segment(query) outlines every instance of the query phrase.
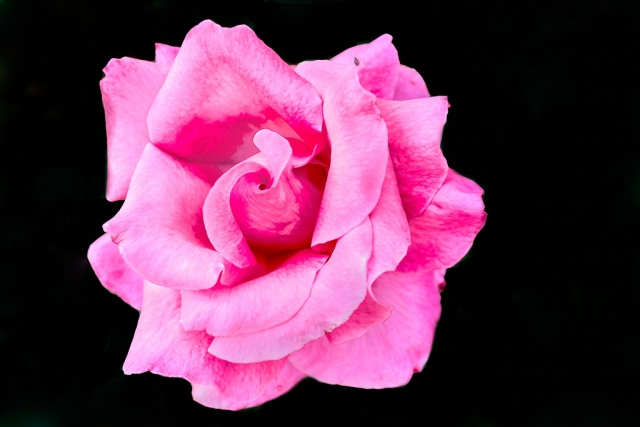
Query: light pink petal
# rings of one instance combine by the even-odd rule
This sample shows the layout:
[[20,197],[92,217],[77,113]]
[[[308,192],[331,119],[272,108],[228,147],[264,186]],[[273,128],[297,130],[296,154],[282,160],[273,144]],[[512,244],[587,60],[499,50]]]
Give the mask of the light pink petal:
[[105,114],[108,150],[107,151],[108,163],[106,196],[108,201],[124,200],[127,194],[130,181],[140,156],[145,146],[149,141],[149,135],[147,127],[147,114],[157,94],[164,82],[170,67],[169,63],[157,63],[129,58],[125,57],[121,59],[112,59],[104,69],[105,77],[100,81],[100,85]]
[[402,65],[400,65],[399,72],[399,77],[395,88],[395,92],[393,98],[395,100],[408,100],[422,98],[426,98],[430,96],[425,83],[422,77],[415,69]]
[[366,265],[371,253],[372,238],[370,221],[366,219],[363,223],[338,240],[334,252],[323,268],[319,271],[309,298],[300,311],[288,321],[272,328],[259,332],[231,337],[216,337],[208,350],[219,358],[239,363],[245,363],[268,360],[277,360],[299,349],[308,342],[318,338],[331,331],[346,321],[364,299],[367,291],[366,272]]
[[434,197],[432,202],[421,215],[410,220],[411,236],[412,243],[405,258],[398,267],[398,271],[423,271],[447,268],[451,267],[461,260],[471,247],[475,237],[485,224],[486,215],[482,198],[483,190],[472,181],[449,169],[446,180]]
[[149,143],[145,148],[133,177],[128,196],[121,209],[116,216],[104,225],[104,229],[118,245],[124,259],[141,276],[159,285],[179,289],[205,289],[214,286],[225,265],[223,257],[212,248],[207,238],[202,218],[202,206],[212,184],[221,173],[213,166],[186,164]]
[[266,158],[271,172],[271,181],[266,188],[270,188],[276,186],[281,175],[287,166],[291,166],[292,149],[290,144],[285,138],[274,132],[267,129],[264,129],[257,132],[254,138],[254,144]]
[[339,326],[327,334],[327,339],[333,344],[338,344],[360,337],[373,327],[387,320],[393,311],[393,307],[387,305],[381,304],[368,292],[364,300],[354,312],[347,322]]
[[232,165],[249,157],[257,152],[252,140],[255,133],[262,128],[272,129],[287,138],[292,137],[304,140],[306,136],[320,134],[322,127],[321,99],[311,84],[298,76],[293,69],[259,39],[251,29],[245,26],[223,28],[210,21],[203,21],[187,34],[164,85],[149,112],[148,119],[150,136],[153,143],[180,157],[197,161]]
[[295,367],[321,382],[364,388],[382,388],[403,386],[408,383],[413,373],[421,371],[429,356],[437,322],[440,316],[440,296],[434,272],[416,273],[388,272],[379,277],[373,287],[376,296],[382,303],[393,306],[394,310],[387,321],[376,326],[360,337],[337,345],[331,344],[327,338],[323,337],[308,344],[299,351],[292,354],[289,359]]
[[210,290],[190,291],[182,291],[182,307],[181,322],[186,330],[206,330],[210,336],[229,336],[260,331],[280,324],[288,320],[297,313],[309,297],[317,271],[325,264],[327,256],[308,249],[296,253],[273,271],[265,275],[233,287],[216,287]]
[[125,374],[141,373],[148,371],[168,377],[180,377],[196,384],[214,384],[225,398],[237,401],[251,401],[260,397],[271,383],[277,379],[287,359],[261,363],[237,365],[216,358],[206,351],[213,338],[204,332],[185,332],[179,322],[181,304],[179,291],[154,285],[145,281],[143,302],[141,314],[131,346],[123,367]]
[[389,158],[380,196],[378,203],[370,215],[373,233],[373,248],[371,257],[368,263],[368,282],[370,286],[383,272],[394,271],[406,254],[411,241],[409,226],[399,193],[392,162]]
[[155,62],[158,63],[172,65],[179,51],[179,48],[172,46],[159,43],[155,43]]
[[140,310],[142,303],[142,288],[144,279],[134,272],[128,264],[123,259],[116,244],[112,242],[111,238],[107,233],[99,238],[89,247],[88,254],[88,259],[97,277],[105,288],[119,297],[134,308]]
[[360,86],[356,73],[357,66],[353,64],[345,65],[323,61],[313,61],[300,63],[295,71],[312,82],[322,97],[325,123],[331,146],[331,160],[325,189],[312,241],[313,246],[339,238],[363,222],[378,202],[387,164],[387,130],[378,110],[375,97]]
[[389,132],[389,148],[395,171],[404,208],[409,218],[418,215],[424,210],[444,181],[447,171],[447,164],[440,148],[440,144],[449,104],[446,97],[432,97],[405,101],[389,101],[379,100],[378,105],[381,111]]
[[261,396],[256,399],[251,401],[241,402],[230,400],[214,385],[206,385],[192,384],[192,395],[194,400],[203,405],[208,407],[235,411],[251,407],[257,406],[274,399],[288,392],[299,382],[306,376],[287,362],[276,380],[272,381],[267,387]]
[[392,43],[392,36],[385,34],[369,43],[356,46],[348,49],[331,59],[332,62],[347,64],[353,64],[356,58],[361,66],[358,70],[358,76],[362,87],[374,94],[376,97],[384,99],[393,99],[393,97],[398,80],[400,64],[397,51]]

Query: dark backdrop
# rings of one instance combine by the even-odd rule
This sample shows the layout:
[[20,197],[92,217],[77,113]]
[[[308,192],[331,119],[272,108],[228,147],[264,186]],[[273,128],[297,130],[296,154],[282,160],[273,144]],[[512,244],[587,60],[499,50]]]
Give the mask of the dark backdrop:
[[[639,316],[640,113],[638,53],[640,18],[638,2],[613,0],[516,2],[392,1],[208,1],[205,5],[178,0],[121,1],[45,0],[0,0],[0,426],[116,426],[241,425],[258,422],[310,423],[321,419],[341,425],[348,419],[364,424],[386,418],[400,425],[456,426],[640,426],[637,385],[640,378],[640,341]],[[433,95],[448,95],[452,104],[442,146],[450,165],[485,188],[488,220],[469,257],[447,273],[448,287],[442,296],[443,312],[429,364],[406,387],[379,391],[330,386],[307,379],[287,395],[260,408],[236,414],[204,408],[192,401],[188,382],[149,374],[125,376],[121,369],[139,314],[100,286],[86,259],[86,249],[121,205],[104,200],[106,141],[99,85],[103,68],[111,57],[153,58],[154,42],[178,45],[191,27],[209,17],[225,27],[245,23],[288,62],[331,57],[346,48],[387,32],[392,34],[402,62],[419,70]]]

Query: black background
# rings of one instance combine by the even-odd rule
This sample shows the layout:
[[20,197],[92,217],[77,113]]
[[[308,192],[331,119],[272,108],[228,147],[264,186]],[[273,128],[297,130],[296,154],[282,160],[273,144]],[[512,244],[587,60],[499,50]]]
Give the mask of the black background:
[[[393,1],[235,1],[195,3],[176,0],[90,2],[81,0],[0,0],[0,426],[225,426],[261,422],[363,424],[386,419],[400,425],[457,426],[639,426],[638,383],[640,379],[640,235],[640,105],[639,80],[640,2],[612,0],[435,2]],[[346,48],[386,33],[392,34],[402,62],[423,74],[432,95],[449,95],[451,106],[442,146],[450,166],[483,186],[489,218],[469,257],[448,272],[442,315],[429,364],[406,387],[379,391],[330,386],[307,379],[288,394],[257,409],[236,413],[211,410],[192,401],[188,382],[149,374],[125,376],[121,369],[139,314],[100,286],[86,259],[87,246],[102,233],[100,226],[117,212],[120,204],[105,201],[106,139],[99,85],[103,68],[111,57],[153,58],[155,41],[179,46],[189,29],[206,18],[225,26],[246,23],[287,62],[330,57]]]

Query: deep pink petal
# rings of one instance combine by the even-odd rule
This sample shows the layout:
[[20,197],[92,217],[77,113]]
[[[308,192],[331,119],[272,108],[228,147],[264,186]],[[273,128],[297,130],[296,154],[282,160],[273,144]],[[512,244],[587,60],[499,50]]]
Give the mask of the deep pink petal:
[[158,63],[172,65],[179,51],[179,48],[172,46],[159,43],[155,43],[155,62]]
[[383,272],[394,271],[406,254],[411,241],[409,226],[399,193],[396,179],[392,163],[389,158],[380,196],[378,203],[370,215],[373,233],[373,248],[371,257],[368,263],[368,282],[370,286]]
[[389,132],[389,148],[397,178],[398,186],[405,210],[409,218],[418,215],[424,210],[444,181],[447,171],[447,164],[440,148],[440,143],[449,105],[446,97],[433,97],[406,101],[389,101],[379,100],[378,105],[381,111]]
[[130,266],[124,261],[120,253],[116,244],[112,242],[111,238],[107,233],[99,238],[89,247],[88,254],[88,259],[97,277],[105,288],[119,297],[134,308],[140,310],[142,303],[142,288],[144,279],[132,270]]
[[232,165],[249,157],[257,152],[252,140],[255,133],[262,128],[272,129],[287,138],[291,137],[304,140],[306,136],[318,134],[322,128],[321,100],[312,85],[301,78],[246,26],[223,28],[210,21],[203,21],[187,34],[169,74],[148,115],[150,137],[153,143],[180,157],[201,162],[207,161]]
[[260,397],[271,383],[277,379],[279,374],[286,364],[286,359],[261,363],[237,365],[218,359],[206,351],[213,338],[204,332],[185,332],[179,322],[181,305],[179,291],[154,285],[145,281],[141,314],[131,346],[123,367],[125,374],[141,373],[148,371],[168,377],[180,377],[196,384],[214,384],[225,398],[237,401],[251,401]]
[[393,98],[395,100],[408,100],[422,98],[426,98],[430,96],[425,83],[422,77],[415,69],[401,65],[400,64],[399,73],[399,77],[395,88],[395,92]]
[[142,277],[159,285],[179,289],[205,289],[214,286],[225,265],[223,257],[212,248],[207,238],[202,218],[202,206],[212,184],[221,172],[212,166],[186,164],[149,143],[145,148],[133,177],[128,196],[123,206],[116,216],[104,225],[104,229],[118,245],[125,260]]
[[149,141],[149,135],[147,127],[147,114],[157,94],[164,82],[171,64],[165,63],[144,61],[125,57],[121,59],[112,59],[104,69],[105,77],[100,82],[106,122],[108,167],[106,196],[108,201],[124,200],[127,194],[131,178],[144,147]]
[[384,99],[393,99],[394,94],[399,74],[400,64],[397,51],[392,43],[392,38],[389,34],[385,34],[369,43],[356,46],[348,49],[331,59],[332,62],[347,64],[353,64],[356,58],[361,66],[358,70],[358,76],[362,87],[374,94],[376,97]]
[[321,382],[364,388],[381,388],[402,386],[408,383],[413,373],[421,370],[426,362],[430,352],[436,325],[441,312],[439,291],[434,272],[416,273],[388,272],[379,277],[373,287],[376,296],[382,303],[393,306],[394,310],[388,320],[371,329],[361,337],[337,345],[331,344],[325,336],[310,343],[291,355],[289,359],[297,368]]
[[294,254],[275,270],[265,275],[233,287],[216,287],[210,290],[190,291],[182,291],[182,307],[181,322],[186,330],[206,330],[210,336],[229,336],[260,331],[280,324],[288,320],[297,313],[309,297],[317,271],[325,264],[327,256],[308,249]]
[[387,130],[376,104],[375,96],[363,89],[358,82],[356,72],[357,66],[353,64],[346,65],[324,61],[313,61],[300,63],[295,71],[312,82],[322,97],[325,123],[331,146],[331,160],[325,189],[312,241],[313,246],[339,238],[363,222],[378,202],[387,164]]
[[482,198],[483,190],[472,181],[449,169],[446,180],[434,197],[432,202],[421,215],[410,220],[411,236],[411,245],[405,258],[398,267],[398,271],[423,271],[440,269],[452,267],[466,254],[471,247],[475,237],[485,224],[486,215]]
[[368,292],[364,300],[354,312],[347,322],[339,326],[327,334],[327,339],[333,344],[338,344],[360,337],[373,327],[387,320],[393,311],[393,307],[387,305],[381,304]]
[[208,350],[219,358],[239,363],[245,363],[268,360],[277,360],[300,348],[309,341],[316,339],[347,321],[351,315],[364,299],[367,291],[366,272],[366,265],[371,253],[372,237],[370,220],[366,220],[339,240],[331,257],[317,275],[310,297],[300,311],[288,321],[272,328],[259,332],[231,337],[216,337]]
[[206,385],[192,384],[192,395],[194,400],[202,405],[213,408],[237,411],[243,409],[257,406],[274,399],[288,392],[299,382],[306,376],[303,373],[296,369],[292,364],[287,362],[276,379],[269,384],[261,396],[252,401],[240,402],[228,399],[215,385]]

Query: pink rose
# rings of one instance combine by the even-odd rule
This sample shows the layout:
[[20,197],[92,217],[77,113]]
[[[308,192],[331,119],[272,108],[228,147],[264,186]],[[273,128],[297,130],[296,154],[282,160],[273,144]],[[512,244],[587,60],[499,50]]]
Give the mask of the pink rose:
[[260,404],[284,394],[306,375],[326,383],[368,388],[404,386],[427,362],[439,313],[445,271],[465,255],[485,221],[482,188],[448,168],[439,146],[449,104],[446,97],[431,97],[421,76],[413,69],[401,65],[389,35],[349,49],[330,60],[310,61],[290,67],[246,26],[224,28],[206,20],[189,32],[180,48],[157,44],[155,62],[127,58],[110,60],[100,85],[106,114],[108,153],[107,199],[125,201],[119,213],[104,225],[105,234],[90,246],[88,257],[102,285],[142,312],[124,368],[126,374],[149,372],[186,379],[193,385],[193,398],[205,406],[235,410]]

